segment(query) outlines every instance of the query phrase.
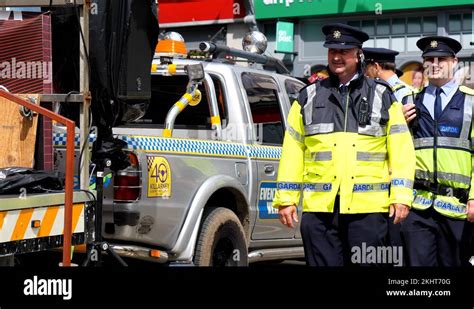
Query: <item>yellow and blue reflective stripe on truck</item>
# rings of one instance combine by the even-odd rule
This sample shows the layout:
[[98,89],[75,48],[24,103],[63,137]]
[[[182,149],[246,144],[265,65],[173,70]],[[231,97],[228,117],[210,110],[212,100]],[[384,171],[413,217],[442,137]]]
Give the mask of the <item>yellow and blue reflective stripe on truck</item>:
[[152,152],[159,152],[175,154],[183,154],[220,157],[228,157],[245,158],[249,157],[257,159],[279,160],[281,155],[281,147],[274,146],[252,145],[247,145],[238,143],[217,141],[201,140],[174,138],[169,138],[142,136],[118,136],[118,138],[126,142],[129,150]]
[[[181,138],[170,138],[146,136],[131,136],[120,135],[116,137],[126,142],[128,150],[147,152],[159,152],[173,154],[195,155],[202,156],[221,157],[244,158],[250,157],[256,159],[279,160],[281,156],[281,146],[276,146],[254,145],[231,142],[216,141],[187,139]],[[53,143],[55,147],[66,147],[66,134],[62,133],[56,133],[53,137]],[[89,137],[89,144],[93,143],[96,139],[96,135],[92,133]],[[75,145],[79,148],[79,135],[77,134],[75,138]]]

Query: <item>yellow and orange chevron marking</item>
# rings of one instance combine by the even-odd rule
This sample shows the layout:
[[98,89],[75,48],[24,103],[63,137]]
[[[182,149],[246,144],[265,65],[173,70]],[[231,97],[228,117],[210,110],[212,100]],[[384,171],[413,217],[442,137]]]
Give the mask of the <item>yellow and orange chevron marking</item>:
[[[13,210],[0,212],[0,243],[20,240],[25,239],[31,239],[43,237],[62,235],[64,228],[64,206],[31,208],[20,210]],[[73,204],[72,221],[72,229],[73,233],[80,233],[84,232],[84,204]],[[40,221],[39,227],[32,227],[32,221]]]

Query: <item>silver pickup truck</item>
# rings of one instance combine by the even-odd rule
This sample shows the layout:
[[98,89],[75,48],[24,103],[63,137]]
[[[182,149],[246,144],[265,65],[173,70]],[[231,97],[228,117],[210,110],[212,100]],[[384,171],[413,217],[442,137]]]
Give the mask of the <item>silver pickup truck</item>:
[[[304,84],[295,78],[267,70],[250,68],[230,62],[227,57],[215,57],[214,60],[172,60],[164,63],[157,57],[152,66],[152,99],[144,117],[113,129],[114,135],[127,143],[126,151],[129,155],[132,165],[126,169],[108,176],[104,184],[103,235],[119,255],[162,263],[179,263],[203,266],[239,266],[258,261],[297,259],[305,257],[298,225],[293,230],[279,223],[278,212],[270,206],[277,187],[276,178],[286,124],[286,118],[292,101]],[[204,70],[196,82],[190,75],[196,68]],[[57,141],[57,152],[64,151]]]

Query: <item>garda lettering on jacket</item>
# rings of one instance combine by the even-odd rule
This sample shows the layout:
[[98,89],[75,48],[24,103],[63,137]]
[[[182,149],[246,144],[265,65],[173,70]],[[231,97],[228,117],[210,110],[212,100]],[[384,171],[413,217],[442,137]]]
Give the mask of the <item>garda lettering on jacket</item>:
[[391,183],[393,184],[391,185],[398,186],[405,186],[405,180],[403,179],[393,179]]
[[327,192],[331,191],[332,187],[332,184],[330,183],[318,183],[314,184],[310,183],[306,183],[304,186],[304,190],[306,191],[321,192]]
[[279,182],[277,185],[278,190],[300,190],[301,188],[301,184],[295,183]]
[[451,203],[439,200],[436,200],[434,206],[435,204],[435,207],[446,210],[451,211],[458,213],[465,213],[465,207],[462,205],[454,205]]
[[425,206],[430,206],[432,204],[432,200],[422,196],[418,195],[415,198],[414,203],[419,204]]
[[459,127],[455,127],[451,126],[440,125],[439,128],[441,132],[445,133],[449,133],[458,134],[460,130],[459,131]]
[[385,191],[389,189],[389,185],[388,183],[385,183],[381,184],[354,184],[353,191],[354,192],[358,192],[377,191]]

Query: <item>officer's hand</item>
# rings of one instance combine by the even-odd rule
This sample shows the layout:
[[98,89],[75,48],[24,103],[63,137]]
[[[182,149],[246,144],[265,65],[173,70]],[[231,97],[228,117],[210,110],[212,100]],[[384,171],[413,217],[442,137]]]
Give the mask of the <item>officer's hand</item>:
[[411,103],[409,104],[403,105],[402,109],[403,111],[406,122],[408,123],[413,120],[416,116],[416,113],[415,104]]
[[467,204],[467,220],[470,222],[474,222],[474,200],[469,200]]
[[280,206],[279,209],[279,218],[282,224],[286,225],[290,228],[294,228],[293,220],[298,223],[298,218],[296,208],[296,206],[292,205],[290,206]]
[[409,208],[407,205],[401,204],[395,203],[397,204],[391,204],[390,207],[390,212],[389,216],[391,217],[395,214],[394,224],[397,224],[403,221],[407,217],[409,212]]

